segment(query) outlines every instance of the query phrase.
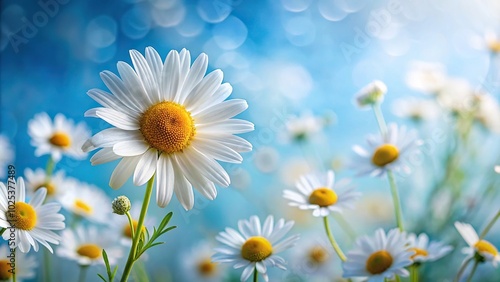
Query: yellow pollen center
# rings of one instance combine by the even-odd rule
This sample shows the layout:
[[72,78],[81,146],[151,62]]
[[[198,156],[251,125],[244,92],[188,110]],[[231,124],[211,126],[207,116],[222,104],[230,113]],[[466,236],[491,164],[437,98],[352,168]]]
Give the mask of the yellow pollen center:
[[309,203],[314,205],[318,205],[321,207],[326,207],[334,204],[337,202],[338,198],[337,194],[331,189],[323,187],[324,188],[320,188],[316,189],[310,194],[309,199]]
[[366,262],[366,270],[371,274],[380,274],[390,268],[393,262],[393,258],[392,258],[391,254],[384,250],[380,250],[370,255]]
[[150,146],[151,146],[158,150],[169,154],[181,151],[188,146],[190,142],[193,138],[196,132],[193,119],[190,113],[183,106],[173,102],[161,102],[154,105],[145,111],[140,120],[140,131]]
[[47,195],[51,196],[51,195],[55,194],[56,188],[54,184],[50,182],[48,183],[43,183],[34,188],[34,191],[36,191],[41,188],[46,188],[47,192]]
[[474,246],[478,252],[483,253],[487,253],[493,256],[497,256],[498,255],[498,251],[494,245],[493,245],[489,242],[485,240],[479,240]]
[[87,214],[92,214],[93,212],[93,211],[92,207],[83,201],[79,199],[76,199],[74,202],[74,206],[76,210],[80,211]]
[[9,261],[5,259],[1,259],[3,260],[0,260],[0,281],[3,281],[11,279],[12,273],[8,271],[12,269],[13,268],[9,265]]
[[330,255],[328,253],[323,247],[319,246],[316,246],[309,250],[308,256],[311,262],[317,265],[320,265],[327,261]]
[[67,133],[60,132],[55,132],[49,140],[49,141],[52,145],[60,147],[65,148],[69,147],[71,144],[71,140]]
[[[131,239],[132,239],[132,234],[130,226],[131,225],[127,223],[124,227],[123,230],[123,235]],[[134,220],[132,220],[132,224],[133,226],[135,231],[137,231],[138,221]],[[142,226],[141,230],[143,231],[141,232],[145,232],[146,229],[145,226]]]
[[497,40],[490,42],[489,45],[490,50],[495,53],[500,53],[500,41],[495,41]]
[[217,263],[213,263],[210,259],[211,258],[206,258],[198,263],[197,268],[199,274],[204,277],[208,277],[212,276],[216,273],[217,269]]
[[265,238],[260,236],[255,236],[249,238],[243,245],[241,250],[241,254],[243,258],[249,261],[253,262],[257,262],[261,261],[265,259],[271,255],[273,250],[271,243]]
[[377,166],[381,167],[391,163],[396,160],[399,156],[399,151],[397,147],[391,144],[384,144],[376,148],[375,152],[372,157],[372,163]]
[[8,211],[7,216],[8,221],[18,229],[25,230],[31,230],[35,227],[37,220],[37,214],[34,208],[30,205],[26,203],[22,202],[18,202],[15,204],[15,208],[12,212]]
[[410,250],[412,250],[416,253],[414,254],[410,257],[410,259],[414,259],[417,256],[421,256],[426,257],[428,256],[428,252],[426,250],[418,248],[410,248]]
[[80,245],[76,252],[81,256],[84,256],[89,258],[93,260],[100,258],[101,256],[102,249],[97,245],[95,244],[84,244]]

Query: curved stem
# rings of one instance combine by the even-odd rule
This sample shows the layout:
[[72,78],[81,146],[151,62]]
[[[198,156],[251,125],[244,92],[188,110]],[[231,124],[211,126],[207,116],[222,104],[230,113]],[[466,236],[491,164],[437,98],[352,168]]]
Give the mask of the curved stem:
[[[134,263],[136,259],[137,248],[142,232],[136,232],[134,237],[127,261],[122,275],[121,282],[126,282],[131,271]],[[154,178],[154,174],[147,184],[141,211],[136,230],[142,230],[143,225],[144,221],[148,208],[153,188]]]
[[80,265],[80,270],[79,277],[78,281],[80,282],[84,282],[85,280],[86,275],[86,271],[88,267],[87,265]]
[[258,282],[258,272],[256,266],[254,269],[253,280],[253,282]]
[[332,246],[337,254],[341,260],[345,262],[347,259],[346,257],[337,243],[332,234],[329,227],[328,217],[324,215],[323,219],[326,232],[329,240]]
[[460,279],[467,266],[469,263],[473,258],[474,257],[469,257],[471,258],[466,259],[463,263],[458,272],[454,280],[454,282],[458,282]]
[[397,225],[400,231],[404,231],[404,227],[401,208],[400,203],[399,195],[398,191],[393,172],[390,170],[388,170],[387,173],[388,178],[391,190],[393,201],[395,212],[396,217]]
[[479,262],[477,259],[476,259],[474,263],[473,267],[469,276],[467,280],[467,282],[473,281],[472,280],[472,278],[478,266]]
[[483,239],[487,234],[489,231],[493,226],[500,216],[500,210],[498,210],[498,211],[495,216],[494,216],[492,220],[490,220],[490,221],[482,232],[479,237],[479,240]]
[[135,232],[133,224],[133,221],[131,217],[130,212],[126,211],[128,212],[125,213],[128,219],[129,224],[131,232],[131,238],[134,238],[135,236]]

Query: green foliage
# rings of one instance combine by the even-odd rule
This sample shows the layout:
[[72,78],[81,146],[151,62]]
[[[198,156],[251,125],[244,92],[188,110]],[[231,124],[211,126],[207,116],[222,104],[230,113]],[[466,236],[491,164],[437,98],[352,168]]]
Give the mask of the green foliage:
[[113,282],[114,278],[116,275],[118,268],[118,266],[115,266],[115,267],[111,273],[111,269],[106,251],[103,248],[102,254],[103,260],[104,260],[107,272],[108,279],[106,279],[100,274],[96,274],[105,282]]

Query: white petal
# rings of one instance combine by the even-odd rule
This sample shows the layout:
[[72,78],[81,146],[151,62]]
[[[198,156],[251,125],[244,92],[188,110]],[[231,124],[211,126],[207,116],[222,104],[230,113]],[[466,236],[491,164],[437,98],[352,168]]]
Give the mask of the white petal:
[[191,97],[191,92],[194,87],[198,85],[203,78],[206,72],[208,65],[208,56],[202,52],[197,58],[192,65],[188,75],[185,80],[183,84],[182,92],[188,95],[185,99],[184,104],[189,105],[196,101]]
[[156,170],[158,157],[158,151],[154,148],[149,148],[141,157],[138,163],[134,172],[133,181],[136,186],[140,186],[143,185],[151,179]]
[[124,130],[138,130],[140,127],[139,123],[137,119],[131,116],[115,110],[107,108],[101,108],[97,109],[95,114],[110,124]]
[[133,69],[130,65],[124,62],[117,62],[117,68],[119,73],[122,79],[123,83],[127,90],[128,90],[129,94],[128,98],[132,104],[137,106],[141,111],[141,112],[145,111],[148,106],[151,105],[151,101],[146,93],[141,81]]
[[246,101],[242,99],[235,99],[231,100],[228,100],[213,106],[198,113],[193,113],[193,117],[196,121],[196,123],[209,123],[227,119],[231,118],[239,114],[248,108],[248,105]]
[[113,147],[113,151],[116,155],[121,156],[135,156],[140,155],[144,153],[148,150],[149,146],[146,142],[142,141],[132,140],[134,141],[124,141],[116,143]]
[[207,99],[209,99],[213,94],[219,87],[223,79],[223,74],[221,70],[215,70],[206,76],[205,76],[199,84],[193,89],[191,91],[185,101],[186,109],[196,115],[197,110],[196,103],[193,101],[200,101],[197,103],[200,103]]
[[120,188],[127,180],[131,176],[139,161],[142,156],[135,156],[133,157],[124,157],[118,164],[114,170],[111,176],[109,184],[111,188],[116,189]]
[[191,184],[185,178],[177,164],[172,163],[174,170],[175,180],[174,191],[176,196],[184,208],[185,210],[189,210],[193,208],[194,202],[194,196]]
[[161,100],[173,101],[177,94],[179,85],[179,57],[177,51],[173,50],[168,54],[166,59],[162,70],[162,74],[160,82],[160,92]]
[[121,158],[121,156],[119,156],[114,153],[112,148],[103,148],[97,152],[92,156],[90,160],[92,165],[96,165],[101,164],[115,160]]
[[161,207],[165,207],[170,201],[173,194],[175,177],[174,172],[171,161],[169,157],[163,154],[158,158],[157,169],[157,174],[156,185],[157,183],[156,192],[157,204]]
[[157,82],[146,60],[141,53],[135,50],[130,50],[130,54],[134,68],[144,88],[146,96],[150,100],[147,100],[150,105],[155,101],[158,96],[158,89]]

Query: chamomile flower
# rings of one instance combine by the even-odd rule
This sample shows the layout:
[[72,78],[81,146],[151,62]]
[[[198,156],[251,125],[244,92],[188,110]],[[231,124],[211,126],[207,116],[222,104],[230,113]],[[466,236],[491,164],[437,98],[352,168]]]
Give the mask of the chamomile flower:
[[367,277],[369,282],[382,282],[386,278],[390,279],[397,275],[405,277],[410,273],[404,268],[412,264],[410,257],[415,253],[407,247],[408,242],[405,233],[401,233],[398,229],[392,229],[387,234],[381,229],[376,230],[374,238],[363,236],[356,241],[354,249],[347,253],[347,260],[343,265],[344,272],[343,277]]
[[366,108],[373,105],[378,104],[382,102],[387,91],[387,86],[382,81],[376,80],[363,87],[355,96],[355,100],[358,107],[362,108]]
[[93,185],[78,181],[73,181],[72,184],[64,195],[58,198],[64,209],[76,215],[97,223],[108,223],[112,212],[110,203],[112,202],[107,195],[100,189]]
[[453,247],[449,245],[445,245],[444,243],[440,242],[433,241],[429,242],[429,238],[424,232],[417,236],[413,233],[408,235],[410,250],[413,250],[415,253],[410,257],[414,263],[421,263],[429,261],[433,261],[437,260],[450,253],[453,249]]
[[[42,244],[52,253],[52,249],[49,243],[58,245],[61,237],[52,230],[61,230],[65,228],[64,220],[64,216],[58,213],[61,207],[58,203],[51,203],[43,204],[46,197],[47,192],[45,188],[39,189],[33,196],[29,202],[26,202],[25,192],[25,184],[23,178],[18,178],[17,182],[14,181],[13,185],[9,183],[8,189],[3,183],[0,183],[0,227],[7,228],[3,235],[4,240],[8,240],[15,237],[14,246],[18,247],[21,252],[25,253],[29,252],[32,246],[35,251],[38,251],[39,247],[38,243]],[[14,208],[8,209],[12,204],[11,196],[15,196]]]
[[306,238],[302,238],[291,254],[290,263],[290,268],[308,278],[315,277],[333,277],[336,271],[332,266],[335,260],[335,256],[330,245],[327,241],[323,241],[320,236],[309,236]]
[[251,151],[252,147],[247,140],[234,135],[254,130],[253,124],[245,120],[232,118],[247,109],[247,102],[241,99],[225,100],[232,93],[232,87],[227,83],[221,84],[224,75],[218,69],[205,76],[209,60],[205,54],[201,54],[192,65],[189,51],[183,49],[180,53],[171,50],[164,63],[153,48],[147,47],[145,57],[136,50],[129,51],[134,68],[121,61],[117,65],[121,78],[108,71],[101,72],[101,78],[113,94],[97,89],[91,89],[88,94],[104,107],[88,110],[85,115],[102,119],[115,127],[101,131],[88,140],[82,148],[86,151],[103,148],[92,157],[91,161],[93,165],[121,159],[110,178],[110,186],[116,189],[122,186],[133,173],[133,183],[138,186],[145,184],[155,174],[157,204],[161,207],[166,207],[174,192],[186,211],[194,206],[193,186],[205,197],[213,200],[217,194],[215,184],[226,187],[230,184],[230,178],[218,161],[234,163],[241,163],[243,157],[238,153]]
[[352,148],[357,155],[350,166],[354,168],[358,171],[358,175],[384,176],[388,169],[398,172],[410,173],[411,169],[406,163],[408,157],[413,153],[418,153],[417,149],[423,142],[417,138],[417,132],[414,130],[407,130],[405,126],[399,127],[393,123],[389,124],[387,134],[383,137],[379,135],[371,135],[367,137],[368,149],[356,145]]
[[50,154],[54,162],[58,162],[64,154],[75,159],[86,159],[87,153],[83,152],[81,148],[83,144],[90,136],[90,132],[85,123],[81,122],[75,125],[74,121],[61,114],[56,114],[53,123],[47,113],[43,112],[34,116],[34,119],[30,120],[28,124],[28,132],[31,138],[31,144],[36,147],[35,154],[38,157],[46,154]]
[[494,32],[490,32],[492,31],[486,33],[484,38],[486,42],[486,45],[490,52],[495,55],[500,53],[500,36]]
[[212,281],[214,282],[223,280],[224,272],[223,270],[224,266],[216,262],[213,262],[211,257],[214,253],[211,243],[204,241],[197,244],[191,249],[187,253],[182,254],[181,259],[182,266],[185,274],[186,281]]
[[469,258],[473,256],[477,253],[483,261],[488,261],[492,263],[496,267],[500,259],[500,255],[497,248],[493,244],[488,241],[483,239],[479,239],[478,235],[474,229],[470,224],[458,222],[455,222],[455,226],[458,231],[463,238],[469,246],[462,250],[465,255]]
[[[37,268],[38,264],[35,258],[35,256],[22,253],[23,252],[15,252],[15,254],[11,253],[7,245],[2,245],[0,248],[0,281],[10,281],[12,277],[12,272],[10,271],[15,271],[16,276],[16,280],[21,282],[25,279],[30,279],[34,278],[36,274],[35,269]],[[14,263],[15,270],[13,270],[11,263]]]
[[57,171],[47,180],[46,171],[40,168],[33,170],[27,167],[24,172],[27,189],[29,194],[35,193],[39,189],[43,187],[47,189],[47,198],[57,198],[64,194],[70,187],[74,186],[74,179],[68,178],[65,177],[64,171]]
[[393,105],[393,110],[394,114],[400,117],[405,118],[411,119],[413,121],[417,122],[425,120],[432,120],[437,118],[440,114],[440,109],[438,105],[434,101],[422,99],[418,99],[413,97],[409,97],[411,98],[401,99],[396,101]]
[[7,166],[13,161],[14,157],[14,151],[9,141],[5,136],[1,135],[0,136],[0,179],[3,179],[6,175],[7,170]]
[[98,264],[104,264],[104,261],[102,257],[102,250],[105,249],[110,263],[112,266],[122,255],[122,250],[113,236],[109,236],[109,230],[103,229],[99,229],[94,226],[85,227],[78,225],[75,230],[69,229],[64,230],[62,234],[62,239],[61,246],[57,248],[56,254],[61,257],[76,261],[80,265],[84,266]]
[[[289,206],[295,206],[303,210],[312,210],[314,217],[323,217],[329,215],[330,212],[337,212],[341,213],[345,208],[353,208],[353,201],[361,196],[359,192],[354,192],[354,188],[341,188],[342,184],[338,185],[334,185],[334,172],[330,170],[325,174],[312,173],[302,176],[296,184],[298,192],[289,190],[284,190],[283,197],[290,200]],[[337,189],[339,185],[341,189]]]
[[406,82],[410,88],[423,92],[426,94],[438,94],[446,84],[448,79],[445,68],[442,64],[437,63],[421,62],[414,62],[411,67],[406,77]]
[[244,268],[241,277],[241,281],[245,281],[251,276],[255,269],[262,274],[265,281],[268,281],[267,267],[271,266],[275,266],[284,270],[286,263],[284,259],[276,254],[294,246],[300,236],[296,235],[283,239],[293,226],[294,222],[281,219],[275,224],[273,216],[268,216],[262,226],[258,216],[253,216],[248,220],[241,220],[238,222],[239,232],[231,228],[226,228],[224,232],[219,233],[216,238],[223,246],[215,249],[216,254],[212,258],[214,262],[227,263],[232,263],[236,269],[240,268]]
[[475,96],[475,100],[477,104],[477,107],[475,113],[475,119],[485,128],[494,133],[500,133],[500,106],[496,99],[491,95],[486,93],[482,93]]
[[293,116],[288,119],[285,124],[286,130],[290,140],[295,141],[305,141],[311,138],[315,134],[319,133],[324,127],[324,120],[311,114],[310,112],[306,112],[299,116]]

